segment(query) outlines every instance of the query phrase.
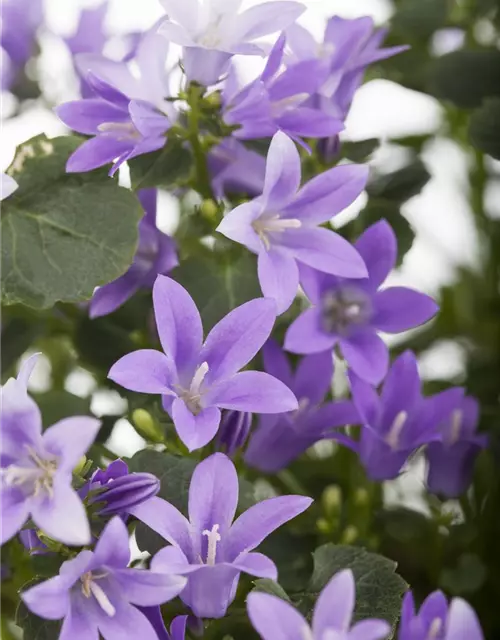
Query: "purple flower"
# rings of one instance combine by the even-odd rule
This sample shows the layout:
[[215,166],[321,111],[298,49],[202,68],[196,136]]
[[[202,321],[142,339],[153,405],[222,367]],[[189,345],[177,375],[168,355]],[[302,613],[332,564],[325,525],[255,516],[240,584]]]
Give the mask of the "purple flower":
[[64,40],[73,55],[84,53],[102,53],[107,40],[107,37],[104,31],[104,23],[108,10],[108,2],[106,0],[99,5],[81,10],[76,31],[73,35],[65,38]]
[[223,451],[229,456],[231,456],[244,446],[250,432],[252,420],[252,414],[247,412],[235,411],[224,411],[222,417],[219,429],[216,438],[216,445],[218,449]]
[[18,188],[18,184],[12,177],[5,173],[0,173],[0,202],[8,197]]
[[454,598],[449,607],[445,595],[440,591],[435,591],[427,597],[417,615],[415,608],[412,592],[407,592],[403,601],[398,638],[400,640],[483,640],[484,637],[477,617],[471,606],[464,600],[460,598]]
[[376,481],[388,480],[396,477],[411,454],[421,446],[439,438],[438,425],[448,417],[457,404],[462,394],[462,389],[451,389],[427,398],[422,397],[416,358],[412,352],[406,351],[395,360],[387,375],[380,395],[367,383],[354,374],[350,375],[353,400],[359,412],[363,425],[359,442],[352,442],[351,446],[357,451],[369,477]]
[[140,72],[139,76],[133,75],[127,63],[113,61],[96,54],[81,54],[75,58],[78,70],[93,92],[92,98],[65,103],[56,109],[57,114],[66,125],[76,131],[94,137],[82,144],[70,157],[67,164],[67,172],[85,172],[112,162],[111,176],[122,163],[136,156],[162,148],[165,143],[165,134],[175,117],[175,110],[165,98],[168,94],[167,77],[165,67],[168,45],[153,29],[146,33],[138,47],[135,61]]
[[276,308],[273,300],[267,299],[252,300],[233,310],[214,327],[203,344],[203,329],[201,319],[193,300],[185,289],[173,280],[159,275],[153,288],[153,299],[158,332],[164,353],[154,350],[140,350],[123,357],[110,369],[109,378],[127,389],[141,393],[160,394],[164,395],[164,406],[173,419],[178,435],[190,450],[201,448],[213,439],[219,427],[222,409],[263,413],[279,413],[297,408],[297,402],[291,391],[280,381],[263,372],[249,371],[239,372],[257,353],[269,336],[276,317]]
[[179,596],[192,610],[195,615],[201,618],[219,618],[225,615],[227,608],[234,599],[240,572],[263,578],[277,579],[277,569],[269,558],[253,551],[270,533],[308,508],[313,500],[302,496],[282,496],[263,501],[251,507],[233,522],[238,500],[238,477],[234,465],[224,454],[215,453],[197,466],[193,474],[189,491],[189,521],[172,505],[158,497],[131,509],[131,513],[167,540],[172,546],[165,547],[154,556],[151,566],[154,571],[163,571],[169,574],[187,575],[189,583]]
[[31,555],[45,555],[49,552],[47,547],[40,539],[35,529],[22,529],[19,534],[19,538],[24,547],[29,553]]
[[372,384],[379,384],[386,374],[389,363],[389,353],[384,341],[379,337],[378,332],[397,333],[413,328],[429,320],[438,311],[438,306],[429,296],[405,287],[394,287],[378,290],[395,264],[397,251],[396,237],[392,229],[384,219],[369,227],[354,244],[368,268],[369,278],[361,280],[341,278],[303,267],[300,272],[301,284],[314,306],[299,316],[288,329],[285,340],[285,349],[294,353],[307,354],[330,350],[338,345],[343,356],[354,373]]
[[324,438],[336,438],[329,431],[335,428],[359,422],[359,417],[353,403],[349,401],[329,402],[323,403],[325,395],[330,391],[333,374],[333,358],[329,352],[303,357],[294,375],[284,353],[274,341],[268,341],[264,347],[263,352],[265,371],[279,379],[293,391],[299,402],[299,408],[295,411],[273,416],[261,416],[258,428],[251,437],[245,456],[245,463],[264,472],[273,473],[281,470],[315,443]]
[[56,620],[64,618],[60,639],[87,640],[97,638],[99,633],[107,640],[122,640],[138,638],[142,640],[156,640],[157,636],[153,627],[145,616],[135,605],[148,607],[158,605],[174,598],[185,587],[186,579],[180,576],[127,568],[130,558],[128,531],[122,521],[117,517],[108,523],[93,551],[85,550],[73,559],[62,564],[59,575],[43,582],[23,592],[20,596],[30,611],[43,618]]
[[253,139],[273,136],[279,130],[300,141],[300,137],[325,138],[338,134],[344,127],[343,122],[338,118],[307,105],[311,95],[315,94],[326,80],[328,68],[322,61],[316,59],[303,61],[283,69],[282,65],[286,38],[284,34],[278,40],[271,53],[262,75],[241,90],[237,89],[231,75],[224,85],[225,121],[228,125],[241,125],[232,135],[241,139]]
[[178,265],[178,260],[175,243],[172,238],[160,231],[156,225],[157,190],[153,189],[139,191],[139,198],[146,212],[139,225],[139,244],[132,265],[125,274],[112,282],[97,289],[91,301],[89,313],[91,318],[96,318],[111,313],[120,307],[142,287],[151,288],[158,274],[166,274]]
[[206,86],[215,84],[227,70],[232,56],[236,54],[265,56],[265,49],[253,42],[258,38],[283,30],[292,24],[305,11],[305,6],[297,2],[287,0],[280,2],[273,1],[254,6],[239,14],[242,0],[206,0],[202,3],[198,0],[160,0],[168,15],[158,31],[171,42],[180,45],[184,48],[182,62],[184,70],[189,81],[195,81]]
[[157,607],[139,607],[140,611],[145,615],[153,627],[156,633],[155,640],[185,640],[186,629],[188,620],[188,616],[186,615],[176,617],[172,622],[170,629],[170,634],[166,629],[161,612],[160,607],[156,606]]
[[43,0],[4,0],[1,7],[0,38],[0,45],[5,50],[14,66],[18,68],[23,67],[35,51],[35,40],[36,32],[43,20]]
[[292,53],[291,60],[296,61],[307,61],[319,59],[326,65],[328,72],[320,88],[311,99],[311,105],[323,112],[345,120],[355,92],[361,83],[367,66],[373,63],[400,53],[409,47],[402,46],[383,49],[379,48],[387,33],[385,29],[374,31],[374,24],[372,18],[344,19],[334,15],[328,22],[323,43],[319,46],[314,38],[305,28],[295,24],[287,29],[287,41]]
[[383,640],[388,637],[392,627],[385,621],[374,619],[363,620],[350,627],[355,604],[355,583],[352,571],[348,569],[335,574],[318,597],[312,619],[312,628],[301,614],[289,603],[273,595],[252,591],[247,599],[247,609],[252,624],[263,640]]
[[160,488],[160,481],[151,473],[129,473],[126,463],[121,460],[116,460],[109,465],[105,471],[97,469],[85,489],[89,505],[97,505],[98,509],[96,513],[101,516],[125,515],[129,508],[144,502],[157,494]]
[[254,197],[262,193],[265,178],[266,162],[262,155],[245,147],[242,143],[233,137],[225,139],[218,145],[211,150],[208,156],[208,163],[211,176],[212,188],[216,198],[221,199],[228,194],[244,194]]
[[450,498],[458,497],[466,491],[471,482],[475,459],[480,450],[487,446],[488,440],[487,435],[476,434],[479,418],[479,404],[474,398],[465,396],[460,398],[456,406],[448,417],[440,426],[441,439],[428,444],[426,452],[429,467],[427,479],[428,488],[432,492]]
[[348,206],[363,191],[368,175],[367,167],[360,165],[339,166],[323,173],[310,181],[299,190],[301,175],[300,156],[292,140],[280,131],[273,138],[268,152],[264,189],[261,196],[237,207],[226,215],[217,229],[223,235],[243,245],[258,255],[258,272],[261,288],[265,296],[275,298],[279,313],[283,313],[291,304],[296,294],[299,281],[298,263],[305,264],[316,269],[344,277],[361,278],[367,275],[366,268],[360,255],[346,240],[331,230],[317,227]]
[[34,359],[30,358],[22,369],[17,379],[10,378],[2,388],[0,477],[1,485],[1,545],[13,537],[30,517],[39,528],[52,538],[69,545],[85,545],[91,542],[90,529],[85,509],[80,498],[71,486],[73,469],[95,439],[100,423],[97,419],[86,417],[75,417],[63,419],[42,433],[41,414],[36,404],[27,394],[27,379],[34,365]]

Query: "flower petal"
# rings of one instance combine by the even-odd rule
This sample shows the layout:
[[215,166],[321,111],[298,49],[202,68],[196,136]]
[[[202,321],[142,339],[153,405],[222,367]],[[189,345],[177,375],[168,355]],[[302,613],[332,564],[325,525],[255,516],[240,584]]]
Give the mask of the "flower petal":
[[397,241],[393,230],[386,220],[380,220],[365,230],[355,243],[356,248],[363,259],[368,269],[369,277],[363,284],[368,285],[371,291],[376,291],[381,284],[385,281],[391,270],[395,267],[397,255]]
[[109,616],[103,613],[98,618],[98,627],[101,634],[105,640],[136,640],[139,638],[142,640],[157,640],[156,632],[146,616],[134,606],[123,599],[118,599],[115,605],[116,612],[113,616]]
[[26,446],[30,446],[36,449],[40,448],[42,425],[41,414],[37,405],[28,394],[22,378],[18,380],[11,377],[1,389],[0,417],[1,421],[1,452],[2,464],[9,464],[25,454]]
[[244,371],[237,374],[230,379],[214,387],[211,391],[211,402],[222,408],[255,413],[281,413],[298,409],[298,402],[292,391],[279,380],[264,372],[252,371]]
[[176,364],[179,371],[188,371],[196,364],[203,339],[203,329],[200,316],[195,304],[188,292],[179,284],[170,278],[159,275],[153,287],[153,300],[157,327],[163,350]]
[[196,416],[191,413],[183,400],[176,398],[173,403],[172,408],[172,417],[177,432],[180,438],[191,452],[202,447],[209,443],[215,436],[220,424],[221,415],[220,411],[217,407],[211,406],[204,409]]
[[330,229],[303,227],[284,231],[280,238],[280,244],[284,247],[299,261],[317,270],[343,277],[354,278],[364,278],[367,274],[366,266],[356,249],[347,240]]
[[124,154],[131,151],[135,143],[131,140],[119,140],[110,136],[98,136],[85,141],[69,158],[66,167],[67,173],[80,173],[92,170],[112,162]]
[[309,400],[312,405],[319,404],[330,389],[332,384],[333,370],[333,358],[330,351],[326,351],[319,353],[306,356],[301,359],[296,372],[295,379],[294,390],[299,400],[305,398]]
[[251,225],[262,214],[262,202],[259,200],[254,200],[240,205],[226,214],[219,225],[216,230],[228,238],[247,247],[251,251],[255,253],[259,253],[263,246],[261,241],[257,233]]
[[302,313],[289,327],[285,336],[285,341],[284,348],[292,353],[307,354],[319,353],[325,351],[329,351],[333,348],[337,341],[337,336],[323,331],[321,325],[321,311],[317,308],[311,308]]
[[53,496],[49,498],[32,500],[32,518],[36,525],[50,537],[67,545],[82,546],[90,544],[91,540],[91,533],[85,508],[80,498],[74,489],[67,483],[71,481],[65,477],[56,477],[53,486]]
[[454,598],[451,603],[448,615],[446,634],[444,640],[483,640],[483,635],[479,621],[475,612],[471,606],[464,600],[460,598]]
[[0,538],[0,544],[3,545],[21,530],[28,518],[29,512],[27,501],[23,492],[17,487],[12,487],[6,486],[1,488],[0,496],[1,498]]
[[162,604],[173,599],[183,590],[187,583],[187,579],[181,576],[171,575],[167,574],[130,568],[132,569],[126,569],[116,570],[113,574],[120,585],[120,589],[122,593],[130,603],[141,606],[152,606]]
[[92,319],[106,315],[111,313],[123,305],[141,286],[141,280],[130,269],[127,273],[108,284],[98,288],[90,301],[89,316]]
[[315,225],[327,221],[350,205],[362,192],[366,185],[369,170],[366,165],[340,165],[323,173],[308,182],[300,191],[295,199],[286,209],[286,218],[298,218],[308,225]]
[[[178,575],[189,575],[204,566],[203,564],[189,564],[188,560],[183,552],[180,548],[172,546],[167,546],[159,551],[153,558],[150,567],[151,570],[159,573],[164,573]],[[195,561],[199,562],[198,557]]]
[[233,521],[237,506],[239,489],[238,478],[234,464],[228,457],[221,453],[215,453],[197,465],[192,477],[189,492],[189,515],[190,521],[197,534],[201,537],[203,530],[211,530],[214,524],[219,525],[219,533],[223,537]]
[[280,380],[288,387],[291,388],[293,384],[293,376],[291,366],[285,353],[275,340],[274,341],[271,337],[265,344],[262,350],[262,355],[265,369],[267,373]]
[[228,561],[236,559],[241,553],[253,550],[269,535],[276,529],[306,510],[314,500],[309,497],[288,495],[265,500],[254,505],[237,518],[229,532],[227,545]]
[[310,635],[309,625],[303,617],[292,605],[273,595],[252,591],[247,598],[247,611],[252,624],[263,640],[302,640]]
[[39,616],[46,619],[53,620],[60,619],[67,615],[70,607],[69,589],[66,581],[59,576],[56,576],[21,592],[21,598],[29,610]]
[[128,112],[120,108],[101,99],[88,99],[86,100],[79,100],[65,103],[56,108],[56,113],[61,120],[71,129],[80,133],[90,135],[94,135],[99,133],[99,126],[104,123],[112,123],[129,122],[129,117]]
[[168,542],[173,545],[180,548],[185,554],[189,555],[191,548],[190,526],[188,520],[171,504],[159,497],[153,497],[147,501],[130,509],[129,513],[134,516],[164,538]]
[[300,186],[301,176],[301,165],[299,153],[294,142],[285,133],[279,132],[273,136],[268,152],[263,197],[267,211],[279,211],[295,194]]
[[188,28],[196,28],[200,11],[199,3],[198,0],[160,0],[162,6],[170,19]]
[[350,631],[348,636],[348,640],[385,640],[390,637],[391,627],[385,620],[367,619],[369,620],[364,620],[354,625]]
[[409,412],[421,401],[421,383],[418,371],[417,361],[415,355],[410,351],[406,351],[395,359],[385,379],[381,396],[381,401],[383,412],[381,420],[383,424],[389,427],[393,422],[396,416],[402,411]]
[[263,250],[259,253],[258,260],[258,274],[260,286],[264,296],[275,300],[278,314],[284,313],[291,305],[297,294],[299,282],[299,274],[297,265],[295,259],[285,251],[273,247],[269,250]]
[[111,369],[108,374],[108,378],[123,387],[139,393],[160,394],[169,393],[174,380],[174,369],[172,361],[164,354],[159,351],[148,349],[133,352],[121,358]]
[[95,564],[96,568],[104,565],[116,568],[123,568],[127,567],[131,557],[129,542],[129,534],[126,526],[120,517],[116,516],[107,523],[96,544],[94,551],[93,563]]
[[239,572],[231,566],[224,563],[211,566],[198,565],[198,570],[189,576],[188,585],[181,594],[181,600],[191,608],[194,615],[200,618],[220,618],[225,616],[228,607],[234,599]]
[[381,403],[375,389],[367,382],[359,377],[351,371],[348,374],[353,401],[359,413],[362,423],[376,428],[379,422],[381,407]]
[[[185,47],[182,61],[186,78],[190,81],[194,81],[204,86],[209,86],[217,83],[223,74],[227,72],[233,54],[223,51],[190,45]],[[178,37],[176,32],[175,38],[179,40],[183,36]],[[168,28],[172,34],[172,25]],[[162,29],[164,36],[167,30]]]
[[287,111],[281,116],[277,120],[278,125],[282,131],[291,133],[290,135],[315,138],[325,138],[336,135],[344,129],[344,123],[338,118],[308,107],[299,107],[292,111]]
[[348,365],[358,376],[375,385],[379,384],[383,379],[387,372],[389,364],[389,355],[387,347],[384,342],[375,331],[365,330],[354,334],[348,338],[341,338],[339,342],[342,353]]
[[275,1],[268,2],[251,7],[242,13],[236,18],[231,35],[233,42],[251,41],[257,38],[281,31],[285,29],[295,22],[300,15],[304,12],[306,7],[302,3],[284,0],[279,2]]
[[259,578],[264,578],[273,580],[277,580],[278,574],[277,568],[273,561],[263,554],[256,552],[252,552],[243,554],[232,563],[232,566],[239,570]]
[[349,629],[355,603],[355,583],[353,574],[351,570],[347,569],[335,574],[322,591],[319,596],[314,610],[312,624],[313,632],[314,636],[320,638],[327,634],[329,629],[346,633]]
[[406,287],[392,287],[376,293],[373,300],[373,316],[371,322],[378,330],[390,333],[398,333],[421,325],[428,321],[438,312],[439,308],[437,304],[431,297]]
[[101,426],[101,422],[97,419],[85,416],[77,416],[69,418],[63,419],[45,431],[42,438],[43,444],[48,450],[59,458],[58,467],[58,471],[66,471],[70,473],[90,447],[94,441]]
[[98,640],[100,638],[97,625],[93,617],[89,616],[83,601],[85,598],[75,598],[71,605],[70,610],[64,619],[59,637],[59,640]]
[[211,331],[208,335],[199,358],[199,362],[207,362],[210,367],[205,379],[206,386],[233,375],[243,367],[256,355],[270,335],[276,318],[276,306],[274,300],[259,298],[250,301],[236,308],[223,318]]

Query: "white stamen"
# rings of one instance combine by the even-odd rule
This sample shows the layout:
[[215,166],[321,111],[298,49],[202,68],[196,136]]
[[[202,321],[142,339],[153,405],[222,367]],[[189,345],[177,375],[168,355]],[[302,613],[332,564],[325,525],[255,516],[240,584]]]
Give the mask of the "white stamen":
[[107,122],[99,124],[97,128],[99,132],[106,133],[115,134],[119,140],[134,138],[135,139],[139,139],[141,136],[132,122],[115,123],[113,122]]
[[463,424],[463,413],[461,409],[457,409],[453,411],[451,418],[451,425],[449,438],[449,442],[451,445],[455,444],[459,441]]
[[215,563],[216,557],[217,543],[221,541],[221,537],[218,532],[219,528],[219,524],[214,524],[211,530],[204,530],[202,533],[203,536],[207,536],[208,540],[208,545],[206,565],[213,566]]
[[304,640],[314,640],[314,638],[311,627],[308,625],[306,625],[301,628],[301,635],[303,639]]
[[55,458],[51,459],[45,459],[41,457],[30,447],[26,447],[28,452],[28,457],[35,466],[25,466],[11,465],[2,471],[2,475],[6,484],[10,486],[20,486],[33,485],[25,488],[31,489],[30,494],[35,497],[44,492],[48,494],[51,499],[53,496],[53,479],[57,469],[57,462]]
[[203,362],[196,370],[191,383],[189,391],[191,395],[195,396],[199,396],[200,392],[200,388],[209,370],[209,366],[207,362]]
[[90,572],[86,572],[81,578],[82,586],[82,591],[85,597],[90,598],[92,594],[101,608],[109,617],[113,617],[116,613],[116,609],[112,604],[104,591],[95,580],[94,578],[101,577],[105,577],[106,574],[94,575]]
[[395,418],[390,430],[386,438],[386,441],[393,450],[397,450],[399,443],[399,439],[403,428],[408,418],[408,415],[406,411],[400,411]]
[[277,117],[288,111],[292,110],[301,104],[309,98],[309,94],[305,93],[300,93],[281,100],[274,102],[271,107],[272,116]]
[[269,233],[277,233],[285,231],[287,229],[296,229],[301,228],[302,222],[297,219],[289,219],[285,218],[283,219],[278,215],[270,217],[263,216],[257,219],[252,223],[252,226],[261,239],[267,250],[269,250],[271,245],[270,241],[267,235]]
[[442,620],[439,618],[435,618],[432,622],[430,626],[428,636],[427,635],[427,640],[434,640],[439,636],[437,635],[441,632],[442,626]]

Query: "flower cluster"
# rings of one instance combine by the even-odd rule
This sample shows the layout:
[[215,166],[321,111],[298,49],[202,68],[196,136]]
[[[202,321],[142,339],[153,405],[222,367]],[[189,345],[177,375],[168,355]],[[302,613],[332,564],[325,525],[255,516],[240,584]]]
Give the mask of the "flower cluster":
[[[101,421],[88,416],[68,417],[43,431],[41,409],[27,391],[35,356],[2,389],[1,430],[1,544],[18,537],[31,554],[57,553],[65,557],[57,575],[22,590],[23,603],[34,615],[61,622],[60,640],[133,638],[183,640],[189,626],[224,617],[237,597],[245,592],[249,621],[263,640],[385,640],[392,632],[391,623],[374,617],[353,622],[356,594],[355,574],[348,568],[330,576],[315,605],[310,623],[291,602],[257,589],[248,594],[245,575],[276,582],[279,570],[270,556],[255,550],[276,530],[307,511],[313,501],[299,485],[295,495],[275,495],[241,510],[240,483],[244,474],[278,474],[319,441],[330,440],[355,452],[369,479],[378,482],[397,478],[411,457],[425,447],[428,489],[441,497],[456,498],[470,485],[476,456],[487,444],[486,436],[478,432],[479,406],[459,387],[424,396],[415,353],[406,350],[392,362],[383,334],[400,334],[429,322],[438,312],[438,304],[427,295],[407,287],[383,285],[397,265],[397,236],[386,219],[367,226],[355,239],[332,226],[332,219],[354,203],[369,183],[369,166],[339,161],[340,137],[355,93],[368,65],[402,52],[406,47],[381,48],[386,30],[375,30],[371,19],[330,19],[322,44],[296,22],[306,7],[292,0],[265,2],[242,11],[242,0],[160,0],[167,14],[146,34],[131,34],[121,61],[104,57],[106,4],[83,11],[76,33],[67,39],[81,83],[82,98],[57,106],[56,113],[66,126],[88,137],[67,160],[67,174],[84,173],[110,164],[109,181],[127,164],[132,174],[139,156],[147,163],[145,188],[135,187],[143,210],[133,262],[120,277],[97,288],[83,313],[87,322],[114,313],[141,290],[151,291],[156,329],[130,334],[129,348],[113,351],[100,382],[143,395],[145,417],[155,426],[154,454],[197,454],[184,515],[182,499],[169,492],[170,469],[161,480],[148,471],[131,473],[125,460],[110,461],[95,450]],[[473,609],[458,597],[449,605],[441,591],[430,595],[417,614],[410,591],[403,600],[399,640],[482,640],[482,632]],[[229,284],[229,307],[211,324],[205,318],[217,291],[200,297],[178,276],[195,246],[220,262],[257,257],[249,274],[260,287],[249,296]],[[177,195],[198,191],[196,237],[191,244],[159,230],[156,219],[158,190],[170,176],[157,177],[161,159],[172,147],[190,155],[191,172],[175,183]],[[131,565],[130,535],[143,527],[160,535],[165,545]],[[25,52],[2,32],[3,44],[11,59],[25,65],[37,26],[34,12],[32,23],[23,18]],[[234,55],[267,57],[259,76],[244,86],[239,80]],[[160,606],[179,596],[181,611],[167,632]],[[2,175],[2,199],[17,189],[12,175]],[[179,65],[167,69],[172,44],[181,47]],[[345,383],[341,394],[333,385],[334,371]],[[17,20],[15,6],[9,2],[6,20]],[[279,33],[272,47],[260,38]],[[100,466],[81,457],[101,456]],[[315,535],[313,516],[307,534]]]

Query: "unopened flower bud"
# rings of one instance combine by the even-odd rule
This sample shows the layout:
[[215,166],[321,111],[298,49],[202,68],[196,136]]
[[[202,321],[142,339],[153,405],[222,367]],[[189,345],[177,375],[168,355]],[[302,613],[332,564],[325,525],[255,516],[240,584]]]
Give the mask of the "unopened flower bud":
[[81,474],[87,463],[87,459],[85,455],[83,456],[82,456],[73,470],[73,473],[77,475]]
[[201,203],[200,210],[202,216],[208,219],[213,219],[217,216],[218,210],[217,204],[211,199],[206,199]]
[[132,420],[135,426],[142,436],[147,439],[160,444],[164,440],[162,432],[159,426],[155,421],[149,412],[143,409],[136,409],[132,415]]
[[251,413],[229,410],[224,412],[222,418],[216,440],[217,448],[225,452],[228,456],[232,455],[245,444],[251,427],[252,417]]

